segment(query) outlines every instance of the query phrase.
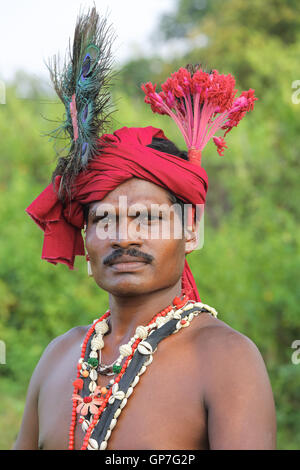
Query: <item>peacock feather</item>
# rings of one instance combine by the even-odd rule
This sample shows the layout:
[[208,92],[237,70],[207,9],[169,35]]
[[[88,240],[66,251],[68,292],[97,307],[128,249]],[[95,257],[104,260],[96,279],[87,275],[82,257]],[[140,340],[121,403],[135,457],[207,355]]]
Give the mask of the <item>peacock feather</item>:
[[[52,175],[52,184],[57,175],[62,175],[59,191],[59,197],[63,200],[66,193],[70,195],[70,187],[77,174],[83,170],[96,153],[99,135],[103,133],[108,123],[111,112],[111,101],[108,87],[111,77],[112,61],[111,48],[114,37],[106,18],[100,18],[94,7],[85,14],[79,14],[76,24],[72,50],[70,46],[62,70],[59,66],[59,57],[55,55],[48,65],[50,76],[56,92],[65,107],[65,119],[61,122],[60,126],[51,132],[50,136],[57,141],[62,138],[67,138],[68,144],[58,151],[58,164]],[[61,155],[67,150],[67,155]]]

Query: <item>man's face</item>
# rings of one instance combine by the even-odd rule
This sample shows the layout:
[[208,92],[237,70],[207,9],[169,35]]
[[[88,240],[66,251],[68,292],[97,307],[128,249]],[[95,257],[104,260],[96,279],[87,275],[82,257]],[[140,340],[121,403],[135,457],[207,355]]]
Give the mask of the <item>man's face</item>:
[[[86,233],[86,248],[90,259],[93,276],[99,287],[116,296],[127,296],[145,294],[173,286],[177,283],[181,276],[184,267],[185,257],[185,241],[183,237],[181,217],[177,212],[171,209],[172,205],[167,191],[152,183],[137,178],[133,178],[123,183],[110,193],[102,200],[90,204],[88,223]],[[152,205],[164,205],[165,210],[163,214],[154,211]]]

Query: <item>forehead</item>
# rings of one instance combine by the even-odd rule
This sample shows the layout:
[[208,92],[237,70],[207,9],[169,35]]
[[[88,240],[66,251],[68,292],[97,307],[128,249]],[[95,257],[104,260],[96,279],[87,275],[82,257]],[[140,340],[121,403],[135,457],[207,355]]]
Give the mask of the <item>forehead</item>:
[[161,187],[153,183],[137,178],[131,178],[110,192],[100,201],[95,201],[90,204],[90,210],[95,209],[102,204],[106,204],[108,203],[116,206],[118,205],[120,196],[126,196],[128,206],[138,203],[149,204],[167,204],[171,205],[170,195],[168,191]]

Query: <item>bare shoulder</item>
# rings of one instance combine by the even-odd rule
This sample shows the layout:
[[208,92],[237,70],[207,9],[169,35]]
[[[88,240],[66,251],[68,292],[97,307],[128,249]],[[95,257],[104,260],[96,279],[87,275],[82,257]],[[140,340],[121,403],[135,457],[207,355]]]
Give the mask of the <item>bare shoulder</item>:
[[233,328],[221,320],[205,313],[202,318],[192,333],[195,355],[203,373],[205,373],[205,387],[209,395],[213,389],[230,381],[233,383],[244,383],[255,382],[260,384],[271,390],[269,378],[265,362],[259,349],[252,339]]
[[39,438],[39,420],[38,411],[40,390],[45,378],[56,370],[55,365],[60,358],[69,350],[80,342],[87,328],[82,326],[73,328],[64,334],[57,337],[51,341],[45,349],[39,361],[34,370],[28,387],[24,412],[21,427],[16,441],[13,448],[16,450],[37,450]]
[[210,448],[219,449],[276,449],[276,417],[275,404],[270,381],[263,357],[254,341],[242,333],[234,329],[224,322],[214,317],[203,317],[193,332],[194,347],[198,354],[197,359],[201,375],[199,382],[199,388],[203,402],[208,413],[208,425]]
[[195,346],[208,354],[212,359],[213,357],[220,358],[220,353],[223,359],[232,357],[235,361],[241,354],[246,355],[249,360],[251,356],[255,360],[262,360],[261,354],[257,346],[249,337],[233,328],[223,321],[207,313],[202,313],[200,316],[198,325],[193,330],[193,338],[195,342]]
[[38,389],[40,384],[48,373],[54,362],[73,347],[74,345],[78,345],[82,340],[89,326],[78,326],[69,330],[65,333],[55,338],[48,344],[43,353],[35,369],[32,379],[34,380]]

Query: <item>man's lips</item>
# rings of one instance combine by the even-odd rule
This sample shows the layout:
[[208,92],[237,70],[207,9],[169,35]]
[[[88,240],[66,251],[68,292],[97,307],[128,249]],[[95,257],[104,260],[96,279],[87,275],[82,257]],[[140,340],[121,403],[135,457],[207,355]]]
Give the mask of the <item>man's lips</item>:
[[115,271],[123,272],[127,272],[136,271],[141,269],[147,264],[149,264],[144,258],[140,257],[136,257],[128,256],[124,255],[124,256],[119,257],[109,264],[109,267]]

